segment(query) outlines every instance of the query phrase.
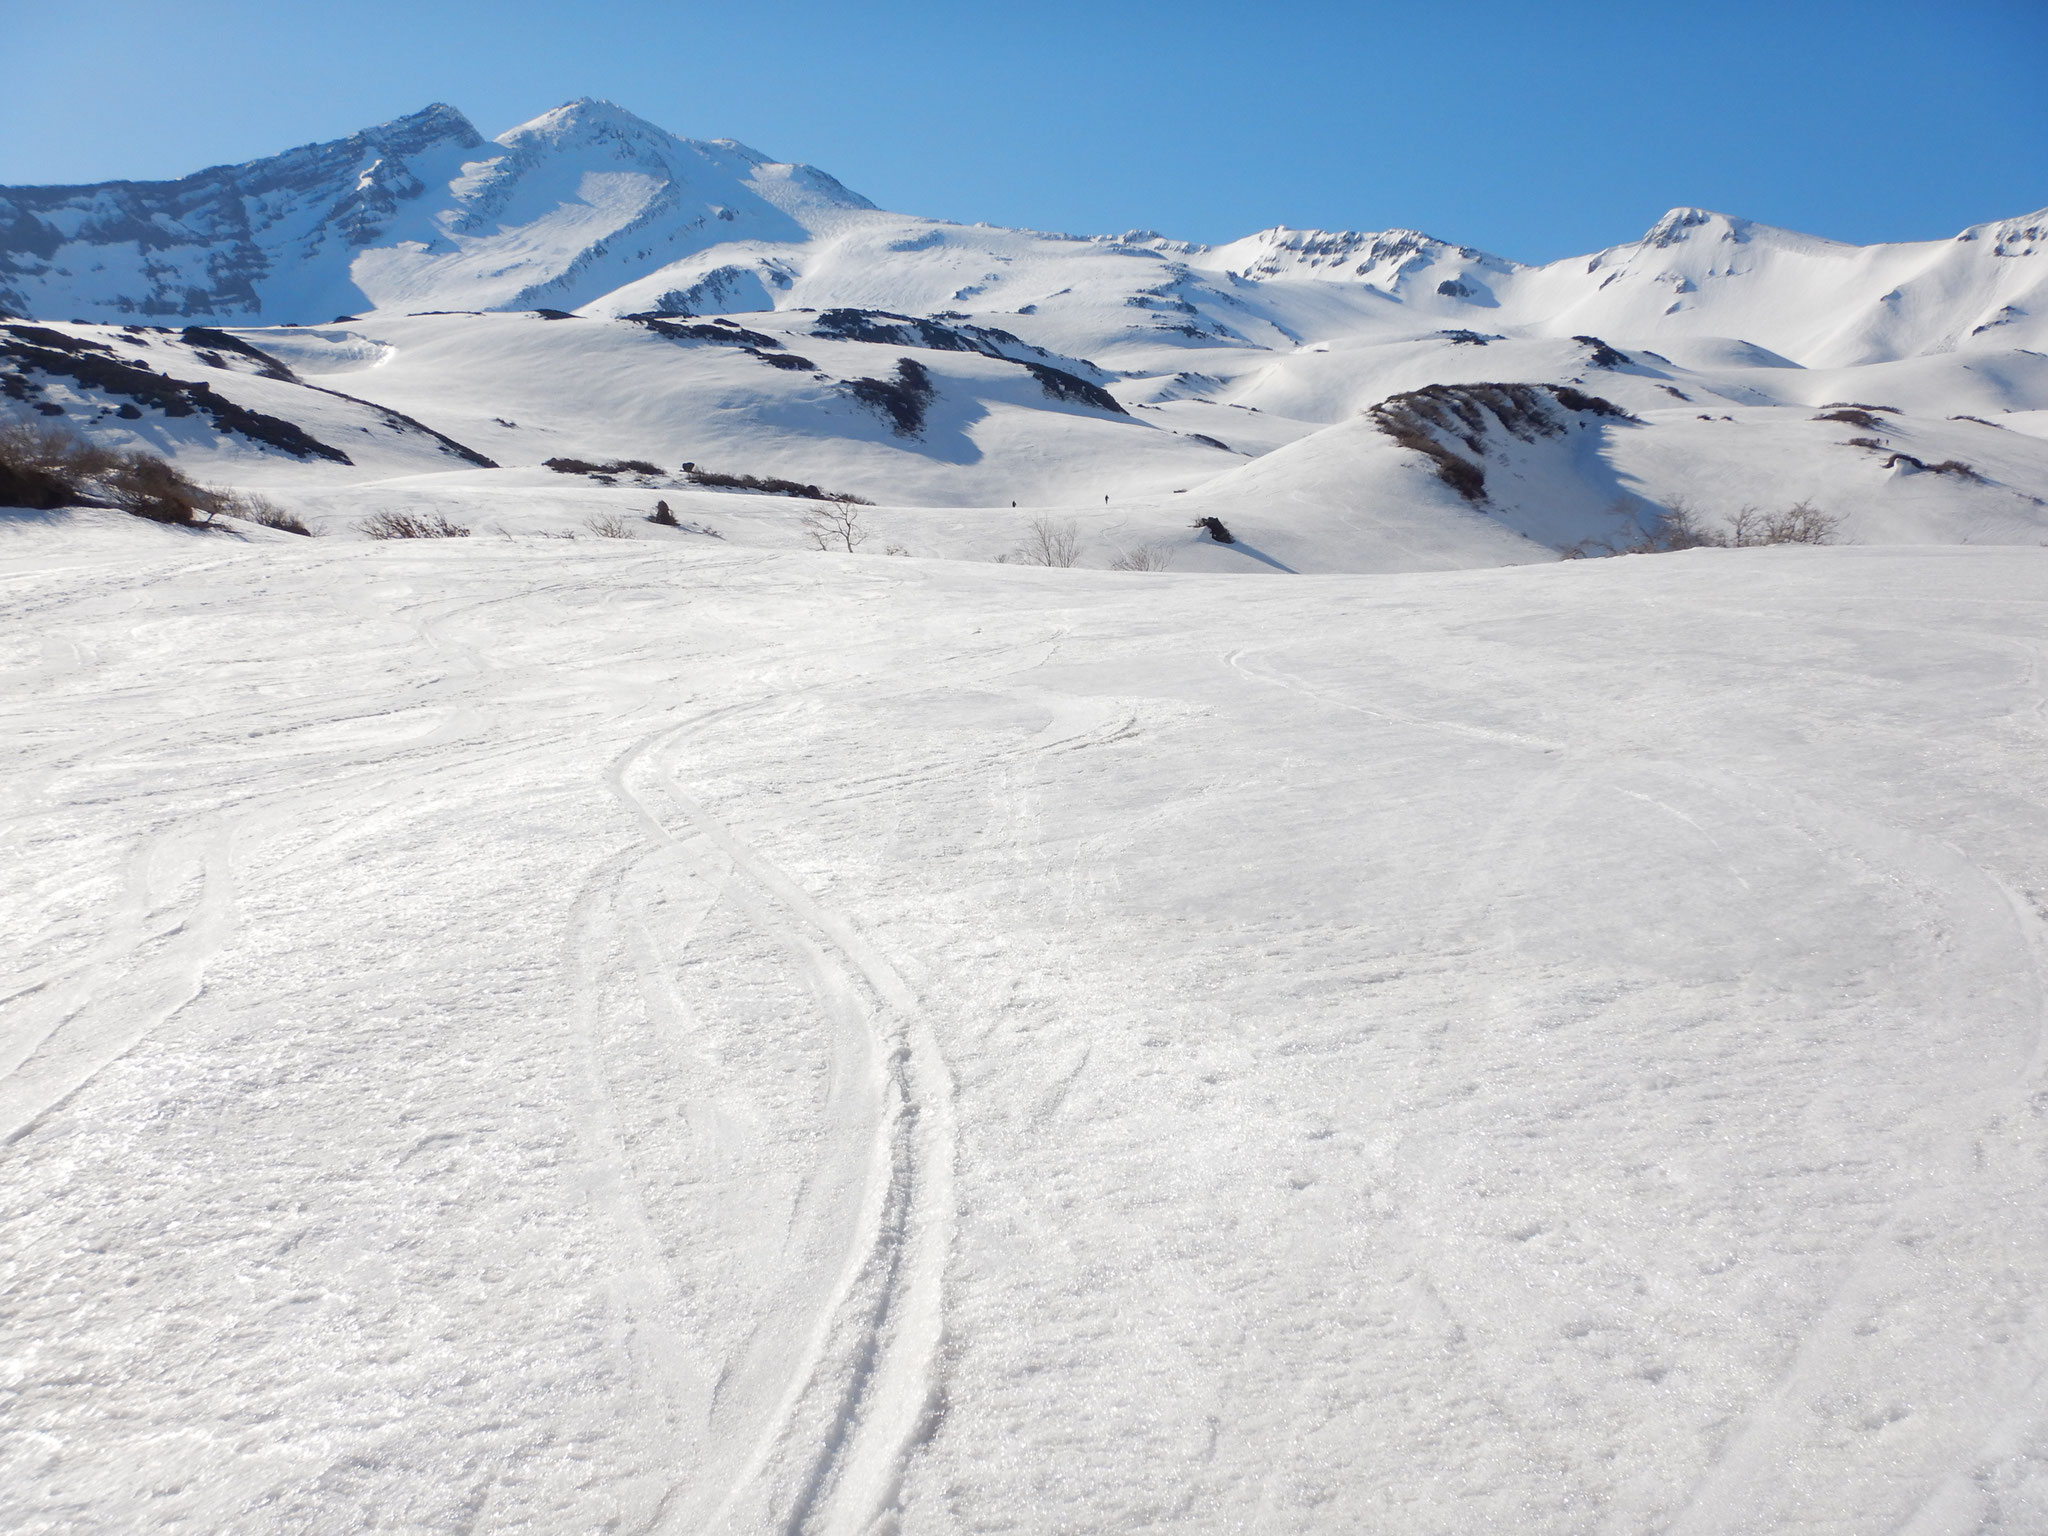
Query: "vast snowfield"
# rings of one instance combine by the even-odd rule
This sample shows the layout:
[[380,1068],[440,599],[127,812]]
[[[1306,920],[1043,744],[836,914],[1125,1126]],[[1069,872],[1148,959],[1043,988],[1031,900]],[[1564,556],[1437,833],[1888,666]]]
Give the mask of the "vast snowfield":
[[2043,1042],[2048,1020],[2048,550],[1925,546],[1741,550],[1428,573],[1255,580],[826,555],[677,537],[666,543],[491,537],[408,545],[182,532],[106,511],[0,522],[9,983],[4,1014],[0,1526],[10,1531],[1174,1531],[2026,1533],[2048,1529],[2048,1179]]

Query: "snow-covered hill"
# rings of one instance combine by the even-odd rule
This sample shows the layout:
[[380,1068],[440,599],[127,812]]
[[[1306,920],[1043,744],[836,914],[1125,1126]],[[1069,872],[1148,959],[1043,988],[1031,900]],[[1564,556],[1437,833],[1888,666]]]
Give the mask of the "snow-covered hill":
[[[1634,243],[1536,268],[1411,232],[1272,231],[1211,248],[1143,232],[1088,238],[948,223],[880,210],[818,170],[770,161],[730,141],[683,141],[605,102],[577,101],[487,142],[446,106],[333,143],[161,185],[0,189],[0,303],[35,323],[0,334],[0,410],[61,418],[113,444],[167,449],[214,478],[316,495],[336,528],[393,493],[469,497],[572,483],[532,475],[549,458],[651,461],[672,481],[684,462],[864,496],[908,548],[987,557],[1016,535],[1010,508],[1074,521],[1090,562],[1139,543],[1178,542],[1183,568],[1382,570],[1548,557],[1640,527],[1681,501],[1721,526],[1747,506],[1814,502],[1853,540],[2038,542],[2048,538],[2048,213],[1968,229],[1952,240],[1856,248],[1682,207]],[[345,463],[153,408],[152,393],[51,362],[51,335],[302,427],[344,437]],[[1465,425],[1432,448],[1391,428],[1390,398],[1444,387],[1468,391]],[[380,407],[503,467],[499,480],[364,421],[337,422],[334,391]],[[1519,387],[1572,391],[1603,403],[1556,434],[1505,401]],[[194,323],[275,361],[255,368],[184,340]],[[1183,540],[1195,512],[1243,532],[1246,550]],[[727,515],[776,538],[773,505]]]

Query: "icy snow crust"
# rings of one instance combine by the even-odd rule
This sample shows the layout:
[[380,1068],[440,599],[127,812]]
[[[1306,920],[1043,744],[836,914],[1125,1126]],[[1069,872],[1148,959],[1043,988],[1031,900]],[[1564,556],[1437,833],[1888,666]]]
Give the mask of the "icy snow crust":
[[2048,550],[1757,550],[1420,575],[1262,582],[784,553],[678,534],[659,545],[480,537],[428,546],[191,534],[82,511],[0,522],[10,950],[0,1097],[8,1409],[0,1513],[6,1530],[1066,1530],[1871,1532],[2047,1529],[2042,1120],[2048,891]]

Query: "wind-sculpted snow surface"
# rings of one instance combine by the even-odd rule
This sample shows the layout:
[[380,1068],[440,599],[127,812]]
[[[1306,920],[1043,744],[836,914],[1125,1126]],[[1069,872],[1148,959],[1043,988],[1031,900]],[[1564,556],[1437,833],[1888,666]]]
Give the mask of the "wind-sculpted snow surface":
[[8,986],[0,1001],[0,1157],[6,1164],[0,1526],[8,1530],[1299,1531],[2037,1532],[2048,1526],[2043,1100],[2048,1024],[2048,551],[1763,548],[1428,575],[1266,583],[778,552],[675,535],[668,545],[482,537],[419,546],[190,533],[84,511],[0,523]]

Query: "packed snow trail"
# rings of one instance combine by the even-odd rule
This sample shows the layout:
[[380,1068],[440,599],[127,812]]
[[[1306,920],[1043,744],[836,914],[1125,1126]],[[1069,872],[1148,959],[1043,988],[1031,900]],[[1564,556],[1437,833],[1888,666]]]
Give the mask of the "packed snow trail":
[[11,1530],[960,1531],[2034,1532],[2048,1527],[2048,1119],[2048,826],[2048,552],[2030,549],[1724,551],[1441,575],[1260,582],[543,540],[240,543],[89,513],[0,525],[8,983],[0,989],[1,1526]]

